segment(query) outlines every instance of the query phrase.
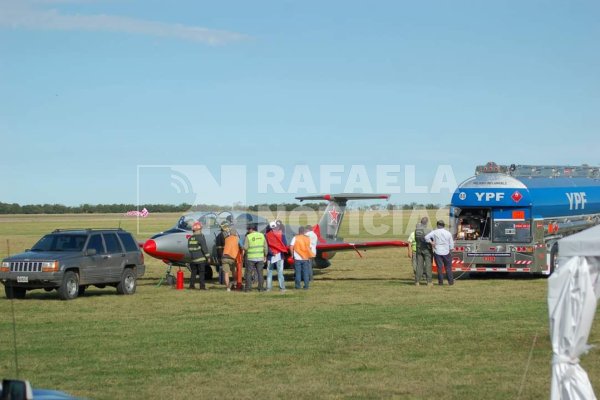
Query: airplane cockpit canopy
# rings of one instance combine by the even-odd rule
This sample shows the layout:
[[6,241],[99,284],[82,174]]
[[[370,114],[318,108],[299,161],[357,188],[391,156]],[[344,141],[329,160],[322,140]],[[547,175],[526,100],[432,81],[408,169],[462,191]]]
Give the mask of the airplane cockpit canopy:
[[217,215],[214,213],[206,213],[198,218],[198,221],[202,223],[202,224],[205,229],[207,228],[209,229],[214,227],[219,226],[218,221]]
[[219,226],[218,218],[215,213],[209,212],[210,213],[198,214],[190,214],[181,216],[177,224],[177,228],[183,230],[192,230],[192,227],[195,222],[198,221],[203,225],[203,229],[210,229]]
[[175,228],[180,230],[191,231],[193,224],[197,221],[201,222],[204,230],[215,229],[220,229],[222,223],[227,222],[232,225],[239,227],[245,227],[251,224],[258,224],[260,230],[269,222],[265,218],[249,213],[232,213],[228,211],[224,211],[217,214],[216,212],[194,213],[181,216],[178,221]]
[[254,217],[252,214],[246,213],[240,213],[235,219],[236,226],[237,225],[247,225],[245,224],[256,222]]
[[230,224],[233,224],[234,218],[232,213],[228,211],[223,211],[218,214],[218,223],[220,224],[226,222]]
[[197,221],[193,217],[188,215],[183,215],[185,216],[181,216],[177,224],[177,228],[184,230],[192,230],[193,223]]

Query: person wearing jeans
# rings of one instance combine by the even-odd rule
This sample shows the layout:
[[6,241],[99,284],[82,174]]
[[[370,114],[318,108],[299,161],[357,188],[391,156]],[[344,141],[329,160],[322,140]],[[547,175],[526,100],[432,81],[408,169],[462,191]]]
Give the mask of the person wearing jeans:
[[247,292],[252,290],[252,281],[253,275],[256,275],[258,282],[258,290],[259,292],[263,290],[263,272],[262,272],[268,251],[268,247],[265,235],[257,231],[257,226],[251,223],[248,227],[248,233],[245,238],[243,247],[246,253],[246,260],[245,265],[246,269],[245,274],[245,282],[244,291]]
[[300,227],[297,235],[292,240],[290,244],[290,253],[294,255],[295,281],[295,288],[300,290],[302,281],[304,285],[302,288],[306,290],[309,289],[310,275],[310,259],[316,255],[311,250],[309,237],[305,236],[305,227]]
[[268,265],[267,270],[267,292],[272,289],[273,270],[274,266],[277,270],[279,288],[281,292],[285,291],[285,284],[283,272],[284,262],[284,258],[287,251],[287,244],[285,236],[282,229],[282,225],[277,223],[276,221],[272,221],[269,225],[270,230],[265,234],[269,249]]
[[434,249],[434,257],[436,262],[438,281],[439,285],[443,285],[443,268],[445,268],[449,286],[454,284],[451,257],[451,252],[454,247],[454,243],[452,235],[448,231],[444,229],[445,223],[441,219],[437,223],[437,228],[425,236],[425,240],[431,243]]

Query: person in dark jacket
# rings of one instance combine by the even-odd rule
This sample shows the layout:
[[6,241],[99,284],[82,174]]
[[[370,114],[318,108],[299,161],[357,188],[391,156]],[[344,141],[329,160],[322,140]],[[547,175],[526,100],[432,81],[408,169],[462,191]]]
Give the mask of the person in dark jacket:
[[202,233],[202,224],[199,222],[195,222],[192,227],[193,235],[188,240],[188,249],[190,253],[192,261],[190,264],[191,277],[190,278],[189,289],[195,289],[196,276],[199,275],[200,290],[206,290],[205,279],[205,272],[208,265],[208,249],[205,237]]

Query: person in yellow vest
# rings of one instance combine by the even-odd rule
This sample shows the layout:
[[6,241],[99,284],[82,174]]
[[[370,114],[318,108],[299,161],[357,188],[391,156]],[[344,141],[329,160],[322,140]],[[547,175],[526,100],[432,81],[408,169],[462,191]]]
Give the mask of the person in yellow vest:
[[[407,240],[409,244],[407,247],[408,252],[408,256],[412,261],[413,273],[415,277],[415,281],[421,281],[416,277],[417,271],[417,241],[415,235],[415,231],[412,231]],[[426,272],[423,268],[423,277],[427,278],[426,277]]]
[[432,247],[430,243],[425,240],[425,236],[429,234],[431,230],[429,227],[429,221],[428,217],[422,217],[420,223],[416,224],[415,230],[416,252],[416,258],[415,285],[419,285],[423,275],[425,275],[428,287],[432,287]]
[[412,262],[413,274],[417,275],[416,274],[417,258],[416,256],[417,244],[415,237],[415,231],[412,231],[409,236],[407,240],[409,244],[409,246],[407,246],[408,256],[410,258]]
[[290,254],[293,254],[294,259],[295,279],[295,289],[301,289],[301,282],[303,282],[303,289],[309,289],[310,275],[310,266],[311,258],[316,256],[311,249],[311,245],[310,238],[305,235],[305,227],[301,226],[299,229],[298,233],[292,240],[290,244]]
[[244,243],[244,250],[246,251],[245,272],[245,282],[244,291],[247,292],[252,290],[252,278],[255,272],[258,282],[258,290],[259,292],[263,290],[263,270],[268,252],[268,245],[264,234],[257,232],[257,226],[251,223],[248,227],[248,233],[245,238]]
[[237,232],[234,228],[229,228],[229,234],[224,240],[224,246],[221,261],[224,274],[224,281],[228,292],[231,291],[230,282],[230,277],[234,278],[236,276],[237,262],[236,260],[240,251],[240,247],[239,240]]
[[189,285],[189,289],[195,289],[196,275],[199,275],[200,290],[206,290],[205,281],[205,272],[208,261],[208,250],[205,237],[202,233],[202,224],[198,221],[193,224],[192,229],[193,233],[188,240],[188,249],[190,253],[192,261],[190,264],[191,275]]

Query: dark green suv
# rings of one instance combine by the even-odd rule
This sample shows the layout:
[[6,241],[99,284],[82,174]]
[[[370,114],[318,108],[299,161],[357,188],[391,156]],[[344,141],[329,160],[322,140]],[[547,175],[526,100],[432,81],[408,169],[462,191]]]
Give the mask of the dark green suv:
[[101,288],[108,286],[115,286],[119,294],[135,294],[138,277],[144,276],[145,268],[143,254],[131,234],[121,229],[80,229],[78,230],[56,230],[40,239],[32,248],[22,253],[4,259],[0,267],[0,280],[4,285],[7,299],[24,298],[27,290],[43,288],[48,291],[56,289],[61,299],[66,300],[74,299],[79,295],[83,295],[87,287],[91,285]]

